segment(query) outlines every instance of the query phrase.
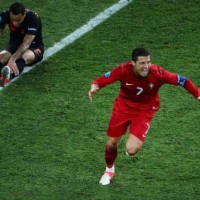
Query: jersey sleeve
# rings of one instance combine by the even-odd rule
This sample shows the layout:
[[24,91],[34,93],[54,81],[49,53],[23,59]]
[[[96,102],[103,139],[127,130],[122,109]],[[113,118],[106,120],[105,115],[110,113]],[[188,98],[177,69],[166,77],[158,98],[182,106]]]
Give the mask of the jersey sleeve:
[[170,72],[162,68],[161,67],[158,71],[160,77],[160,81],[164,84],[166,83],[168,84],[177,85],[177,74],[173,73]]
[[101,76],[93,81],[92,84],[97,84],[99,87],[100,88],[106,87],[105,86],[113,83],[120,80],[120,78],[123,72],[123,66],[121,65],[117,67]]
[[183,87],[185,89],[196,98],[200,97],[200,89],[190,80],[185,77],[182,76],[178,74],[172,73],[166,70],[162,69],[162,76],[163,74],[162,78],[165,84],[166,83],[174,85],[179,85]]

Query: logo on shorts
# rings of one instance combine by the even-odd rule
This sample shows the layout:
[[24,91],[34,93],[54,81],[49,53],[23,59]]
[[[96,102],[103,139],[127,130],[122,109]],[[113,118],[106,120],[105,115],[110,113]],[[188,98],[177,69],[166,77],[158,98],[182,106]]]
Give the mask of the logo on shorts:
[[40,55],[41,54],[41,50],[38,48],[34,50],[35,54]]
[[142,136],[145,138],[147,134],[150,127],[150,124],[148,123],[146,123],[147,127],[147,130],[146,131]]

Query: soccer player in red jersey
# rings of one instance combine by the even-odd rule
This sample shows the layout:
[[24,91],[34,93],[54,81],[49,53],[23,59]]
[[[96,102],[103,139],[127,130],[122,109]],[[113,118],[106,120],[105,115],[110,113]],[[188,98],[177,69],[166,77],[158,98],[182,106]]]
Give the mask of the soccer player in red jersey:
[[93,96],[97,91],[106,86],[117,81],[120,81],[121,85],[118,97],[115,100],[110,120],[107,131],[108,140],[106,144],[105,151],[106,170],[101,178],[99,183],[103,185],[108,185],[115,174],[115,169],[114,165],[118,151],[118,145],[122,137],[126,132],[129,126],[129,133],[126,145],[126,154],[132,156],[136,154],[142,147],[143,142],[144,142],[149,129],[151,120],[160,106],[160,100],[158,94],[159,88],[164,84],[179,85],[183,87],[194,96],[194,98],[200,101],[200,90],[193,82],[182,76],[170,72],[157,65],[151,63],[150,53],[145,48],[137,48],[132,51],[132,60],[124,63],[118,66],[109,72],[96,79],[92,83],[88,94],[91,101]]

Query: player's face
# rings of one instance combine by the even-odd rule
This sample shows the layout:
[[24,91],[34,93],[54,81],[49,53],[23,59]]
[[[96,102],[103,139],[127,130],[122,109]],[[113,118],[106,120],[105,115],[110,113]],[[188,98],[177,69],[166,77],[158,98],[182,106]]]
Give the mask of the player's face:
[[10,20],[11,22],[16,28],[19,27],[24,20],[25,17],[25,13],[24,15],[21,14],[15,15],[11,13],[10,14]]
[[150,56],[139,56],[137,61],[136,62],[132,61],[133,66],[133,70],[136,76],[141,77],[145,77],[149,74],[150,66],[151,63]]

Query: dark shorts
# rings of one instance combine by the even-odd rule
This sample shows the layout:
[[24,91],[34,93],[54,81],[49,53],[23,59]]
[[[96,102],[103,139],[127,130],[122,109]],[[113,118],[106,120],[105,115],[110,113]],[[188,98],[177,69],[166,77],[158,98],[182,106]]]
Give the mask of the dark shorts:
[[44,47],[40,45],[36,46],[38,47],[30,47],[29,50],[30,50],[34,53],[35,57],[35,59],[30,65],[29,63],[29,67],[31,65],[33,65],[39,62],[43,59],[44,49]]
[[[34,53],[35,57],[35,60],[30,64],[28,65],[30,66],[39,62],[43,59],[44,49],[44,45],[42,44],[32,44],[29,49],[30,50]],[[12,54],[14,54],[20,45],[21,43],[21,41],[13,40],[15,41],[11,40],[7,46],[5,50],[9,51]]]

